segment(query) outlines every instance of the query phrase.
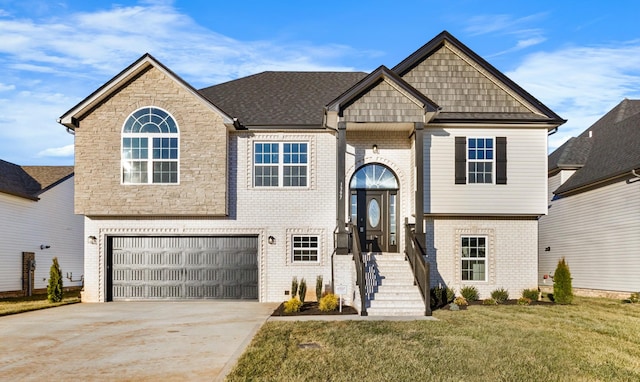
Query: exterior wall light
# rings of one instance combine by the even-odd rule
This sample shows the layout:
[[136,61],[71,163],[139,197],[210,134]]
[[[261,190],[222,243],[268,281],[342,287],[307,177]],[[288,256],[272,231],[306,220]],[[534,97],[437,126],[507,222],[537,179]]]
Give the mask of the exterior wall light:
[[50,245],[41,244],[40,247],[41,250],[48,249],[50,248]]
[[274,236],[269,236],[268,239],[268,243],[272,245],[275,244],[276,239],[275,238]]
[[90,236],[88,236],[87,241],[90,244],[97,244],[97,237],[92,235]]
[[378,148],[377,144],[374,144],[372,147],[373,152],[374,154],[378,154]]

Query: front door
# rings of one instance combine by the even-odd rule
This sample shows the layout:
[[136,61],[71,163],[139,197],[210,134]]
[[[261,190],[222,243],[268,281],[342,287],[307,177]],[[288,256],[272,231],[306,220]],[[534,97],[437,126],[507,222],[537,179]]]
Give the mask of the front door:
[[398,252],[397,237],[398,218],[397,209],[398,184],[397,177],[387,166],[376,163],[372,163],[363,166],[354,173],[350,182],[351,197],[350,202],[350,213],[351,221],[356,227],[362,250],[370,252]]
[[396,204],[397,192],[390,190],[357,190],[352,193],[352,218],[355,218],[356,225],[358,232],[362,249],[369,252],[397,252],[396,211]]

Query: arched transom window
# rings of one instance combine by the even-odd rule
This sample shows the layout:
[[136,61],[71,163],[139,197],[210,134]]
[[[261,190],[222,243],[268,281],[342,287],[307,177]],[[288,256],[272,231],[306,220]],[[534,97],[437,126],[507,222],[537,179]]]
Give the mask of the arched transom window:
[[124,123],[122,134],[122,153],[121,157],[122,169],[122,183],[127,184],[164,184],[178,183],[179,167],[179,136],[178,127],[172,116],[165,111],[155,107],[144,107],[131,114]]
[[369,164],[358,169],[351,179],[350,186],[351,189],[387,189],[391,190],[399,188],[397,179],[394,173],[386,166],[379,164]]

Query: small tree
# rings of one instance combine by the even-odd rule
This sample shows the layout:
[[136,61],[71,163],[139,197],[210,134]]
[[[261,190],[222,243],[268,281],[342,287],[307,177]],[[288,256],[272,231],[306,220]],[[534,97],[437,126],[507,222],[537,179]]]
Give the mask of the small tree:
[[291,287],[291,298],[295,298],[298,292],[298,281],[297,277],[293,277]]
[[316,296],[317,301],[319,302],[322,296],[323,286],[323,277],[322,275],[318,275],[316,279],[316,286],[315,290]]
[[299,290],[299,298],[302,303],[306,302],[305,301],[307,288],[306,281],[303,277],[300,281]]
[[63,280],[62,275],[58,261],[57,257],[53,257],[53,263],[50,269],[50,275],[48,284],[47,289],[47,295],[49,302],[58,302],[62,301],[63,297]]
[[553,288],[553,297],[555,302],[561,304],[571,304],[573,298],[572,287],[572,281],[570,271],[564,257],[559,261],[559,262],[555,271],[553,279],[554,283]]

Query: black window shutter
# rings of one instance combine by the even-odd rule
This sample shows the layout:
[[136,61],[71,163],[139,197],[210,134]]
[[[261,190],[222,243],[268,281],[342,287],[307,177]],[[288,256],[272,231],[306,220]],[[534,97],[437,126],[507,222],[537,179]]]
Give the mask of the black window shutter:
[[466,149],[466,137],[455,137],[455,184],[466,184],[466,160],[467,156]]
[[495,151],[496,159],[496,184],[507,184],[507,137],[496,137],[496,153]]

